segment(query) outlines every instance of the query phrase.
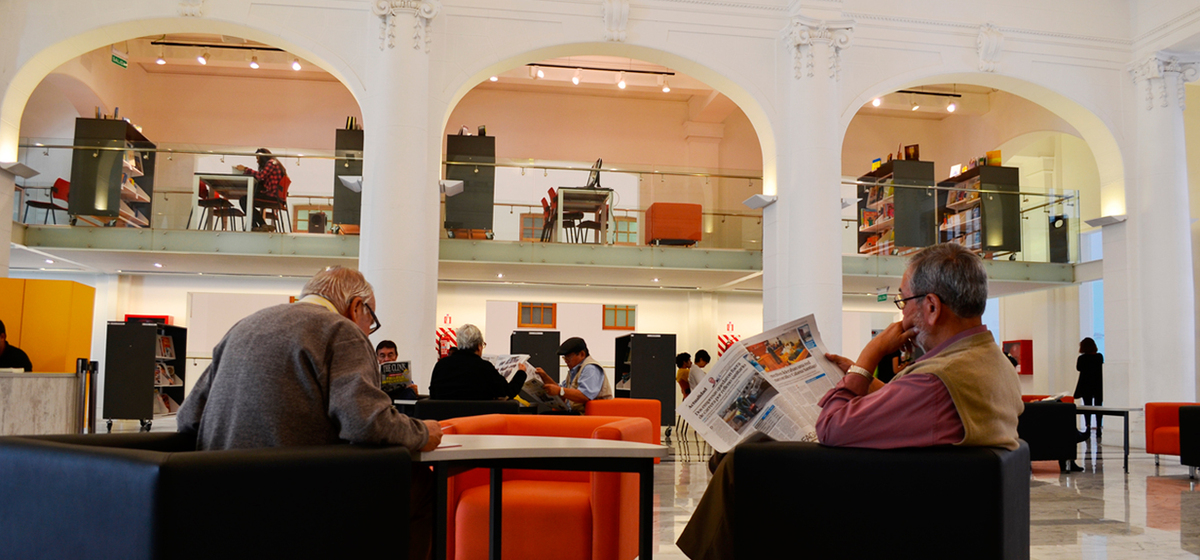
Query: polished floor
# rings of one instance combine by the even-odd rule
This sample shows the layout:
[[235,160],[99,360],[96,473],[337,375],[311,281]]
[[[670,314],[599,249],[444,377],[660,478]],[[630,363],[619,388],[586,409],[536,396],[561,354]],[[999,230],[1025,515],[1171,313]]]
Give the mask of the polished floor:
[[[1136,449],[1131,450],[1129,475],[1122,470],[1122,449],[1119,444],[1099,445],[1093,440],[1079,445],[1082,473],[1060,474],[1057,462],[1034,462],[1031,483],[1031,559],[1142,560],[1200,558],[1200,490],[1176,457],[1161,456],[1161,466],[1155,467],[1154,457]],[[657,523],[660,544],[656,558],[675,560],[686,558],[674,544],[704,492],[709,476],[705,461],[711,452],[704,443],[672,434],[668,439],[675,455],[656,467]]]

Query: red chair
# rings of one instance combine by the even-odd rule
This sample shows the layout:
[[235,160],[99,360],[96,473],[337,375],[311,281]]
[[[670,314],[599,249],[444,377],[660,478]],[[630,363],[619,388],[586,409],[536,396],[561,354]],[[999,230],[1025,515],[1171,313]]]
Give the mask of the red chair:
[[1148,402],[1145,406],[1145,426],[1146,452],[1155,455],[1155,464],[1159,466],[1159,455],[1180,455],[1179,407],[1193,405],[1197,403],[1185,402]]
[[[502,558],[573,560],[631,560],[638,555],[639,499],[638,474],[628,473],[519,470],[504,470],[504,485],[502,511]],[[597,416],[484,415],[441,421],[445,434],[500,434],[608,439],[651,443],[652,427],[646,419]],[[482,560],[488,558],[489,474],[488,469],[474,469],[450,478],[448,489],[448,557],[460,560]],[[531,531],[552,531],[553,538],[546,540]]]
[[[70,186],[70,182],[59,177],[51,188],[52,198],[48,201],[36,201],[32,200],[26,201],[26,209],[22,219],[23,222],[28,223],[27,216],[30,208],[44,209],[46,212],[43,223],[46,224],[49,220],[53,219],[55,224],[57,224],[55,211],[61,211],[68,212],[68,202]],[[64,202],[64,206],[59,206],[55,202],[56,199]]]
[[[1041,401],[1049,397],[1051,395],[1022,395],[1021,397],[1023,402],[1027,403]],[[1065,396],[1058,400],[1062,402],[1067,403],[1074,403],[1074,396]]]

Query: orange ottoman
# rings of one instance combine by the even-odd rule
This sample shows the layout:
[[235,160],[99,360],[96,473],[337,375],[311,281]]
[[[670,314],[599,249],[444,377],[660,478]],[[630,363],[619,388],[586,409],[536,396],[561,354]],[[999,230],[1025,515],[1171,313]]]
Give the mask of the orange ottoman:
[[646,228],[645,239],[647,245],[692,245],[701,240],[702,218],[702,208],[700,204],[672,203],[659,202],[651,204],[646,213]]

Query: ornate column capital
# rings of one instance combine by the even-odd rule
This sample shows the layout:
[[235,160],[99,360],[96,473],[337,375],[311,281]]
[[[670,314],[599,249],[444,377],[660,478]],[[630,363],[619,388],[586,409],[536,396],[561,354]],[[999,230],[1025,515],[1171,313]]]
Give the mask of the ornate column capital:
[[203,0],[180,0],[178,10],[179,15],[185,17],[198,17],[202,16]]
[[997,70],[1004,39],[1002,31],[995,24],[987,23],[980,27],[977,37],[977,52],[979,59],[979,70],[983,72],[993,72]]
[[396,18],[402,15],[411,15],[413,19],[413,49],[418,50],[424,46],[424,50],[427,54],[430,49],[431,37],[431,22],[442,10],[442,0],[372,0],[372,13],[381,19],[380,36],[380,50],[384,50],[385,45],[389,48],[395,48],[395,30]]
[[[1134,63],[1129,71],[1134,84],[1145,83],[1146,109],[1153,110],[1155,103],[1155,91],[1158,93],[1159,106],[1166,108],[1170,106],[1170,90],[1173,86],[1178,106],[1181,111],[1185,108],[1185,84],[1200,78],[1200,62],[1181,62],[1177,57],[1164,53],[1156,53],[1146,59]],[[1173,78],[1174,84],[1169,83],[1168,78]]]
[[813,50],[816,45],[827,45],[829,49],[829,58],[828,63],[829,77],[835,80],[839,79],[841,50],[848,47],[852,38],[855,22],[851,20],[821,20],[795,15],[782,34],[789,49],[794,52],[795,78],[814,77],[814,57]]
[[623,42],[626,38],[626,32],[630,7],[630,0],[602,0],[602,9],[605,28],[604,40],[612,42]]

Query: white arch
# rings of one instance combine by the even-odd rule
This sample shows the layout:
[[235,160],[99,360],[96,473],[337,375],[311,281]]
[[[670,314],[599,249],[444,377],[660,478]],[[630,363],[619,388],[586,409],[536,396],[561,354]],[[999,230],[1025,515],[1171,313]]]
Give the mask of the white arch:
[[352,68],[336,55],[308,37],[292,32],[260,28],[242,23],[209,18],[185,18],[181,17],[138,20],[100,26],[52,44],[24,60],[7,85],[0,100],[0,161],[17,161],[21,117],[30,96],[41,81],[58,67],[76,57],[101,47],[133,38],[165,33],[209,33],[236,36],[276,46],[298,55],[327,71],[346,87],[360,105],[363,85]]
[[668,67],[700,80],[728,97],[740,108],[750,121],[758,137],[763,157],[763,191],[771,194],[775,192],[777,143],[771,121],[760,100],[742,86],[722,73],[691,59],[653,47],[609,42],[598,43],[574,43],[549,46],[509,56],[475,69],[464,69],[465,79],[460,82],[446,103],[438,131],[444,130],[453,110],[467,93],[491,76],[534,61],[573,56],[600,55],[632,58]]
[[851,121],[863,105],[875,97],[903,89],[935,84],[952,83],[983,86],[998,89],[1021,97],[1045,108],[1072,125],[1092,150],[1100,174],[1102,216],[1125,214],[1125,168],[1120,147],[1110,125],[1093,110],[1052,88],[1020,78],[998,74],[974,72],[933,72],[923,69],[898,75],[877,83],[851,100],[840,117],[841,135],[843,139]]

